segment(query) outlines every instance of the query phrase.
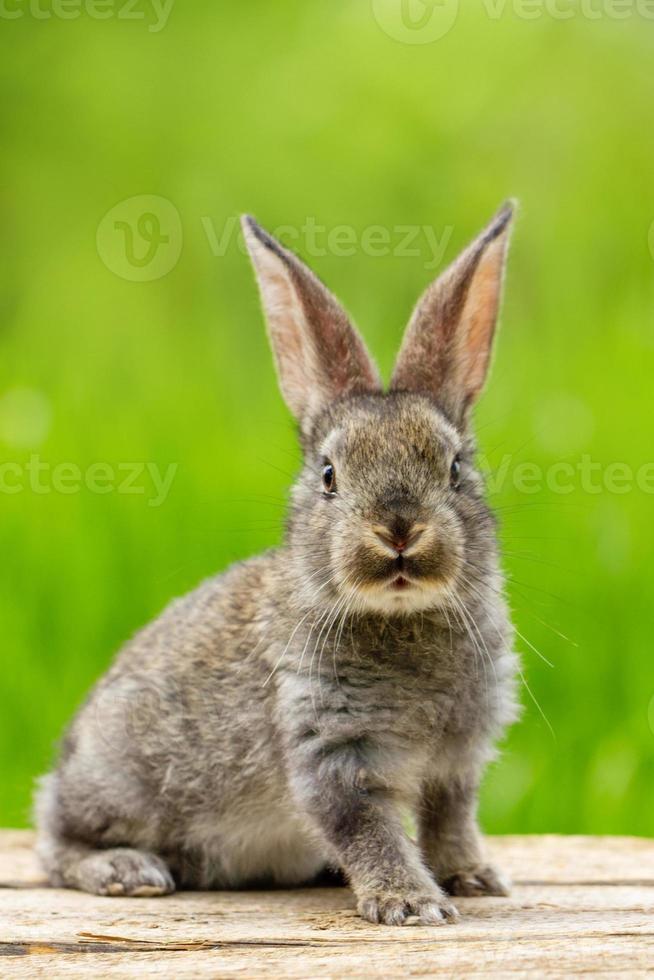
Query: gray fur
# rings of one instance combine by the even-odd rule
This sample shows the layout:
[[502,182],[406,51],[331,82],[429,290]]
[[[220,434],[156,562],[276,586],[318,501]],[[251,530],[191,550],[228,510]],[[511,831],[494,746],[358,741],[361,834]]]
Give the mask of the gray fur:
[[[249,218],[244,229],[256,265],[283,390],[300,424],[305,463],[293,492],[285,545],[235,566],[174,603],[127,644],[80,710],[64,738],[59,766],[41,782],[37,798],[38,850],[53,884],[104,894],[163,895],[176,887],[227,888],[263,881],[292,886],[311,880],[327,867],[343,869],[356,895],[359,913],[369,921],[401,925],[410,915],[429,925],[454,919],[457,913],[446,894],[505,894],[506,884],[483,860],[475,813],[478,783],[498,737],[515,715],[515,659],[491,514],[474,463],[474,442],[464,408],[480,384],[476,350],[487,363],[503,263],[494,261],[497,289],[489,291],[488,267],[481,284],[474,282],[488,247],[506,246],[508,219],[505,212],[436,284],[414,317],[414,341],[405,341],[392,391],[384,394],[362,341],[324,286]],[[430,310],[447,308],[448,343],[425,342]],[[321,474],[325,458],[335,465],[336,491],[325,493]],[[405,833],[405,812],[417,816],[418,841]],[[433,379],[445,377],[448,402],[440,405]],[[451,481],[454,455],[461,457],[460,487]],[[430,328],[437,337],[445,327],[435,314]]]

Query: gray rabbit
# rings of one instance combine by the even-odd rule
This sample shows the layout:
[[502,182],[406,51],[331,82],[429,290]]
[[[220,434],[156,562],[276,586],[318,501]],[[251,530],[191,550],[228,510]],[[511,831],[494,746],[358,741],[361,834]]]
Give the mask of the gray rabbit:
[[[243,231],[256,271],[283,395],[298,423],[305,463],[294,488],[284,546],[232,567],[175,602],[128,643],[79,711],[63,741],[58,769],[43,778],[37,796],[38,852],[53,884],[105,895],[163,895],[179,888],[234,888],[262,881],[294,887],[332,869],[343,874],[354,891],[360,916],[372,922],[400,926],[411,916],[425,925],[451,921],[458,915],[448,895],[506,895],[502,874],[485,863],[476,818],[477,788],[495,741],[517,714],[514,653],[493,520],[476,465],[470,414],[487,375],[513,211],[509,203],[422,297],[410,321],[387,392],[359,335],[336,300],[300,260],[246,216]],[[416,819],[416,841],[406,833],[407,813]]]

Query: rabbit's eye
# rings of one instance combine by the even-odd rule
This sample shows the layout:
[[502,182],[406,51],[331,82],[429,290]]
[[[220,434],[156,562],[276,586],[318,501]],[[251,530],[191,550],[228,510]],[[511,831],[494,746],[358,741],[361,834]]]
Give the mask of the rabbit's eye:
[[324,489],[328,493],[334,493],[336,489],[335,471],[332,463],[326,462],[323,467],[322,472],[322,477]]
[[458,453],[452,462],[450,470],[450,484],[453,489],[459,489],[460,485],[461,469],[461,461],[460,456]]

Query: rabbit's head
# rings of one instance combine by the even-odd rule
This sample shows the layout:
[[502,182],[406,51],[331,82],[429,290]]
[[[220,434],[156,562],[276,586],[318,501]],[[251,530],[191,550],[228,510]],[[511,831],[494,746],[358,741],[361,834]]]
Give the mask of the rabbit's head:
[[487,374],[498,311],[513,208],[506,204],[483,232],[423,294],[408,325],[388,391],[383,390],[378,371],[340,304],[307,267],[248,217],[242,219],[245,238],[256,269],[282,392],[299,425],[305,464],[293,492],[289,531],[290,557],[305,595],[317,604],[399,616],[456,602],[457,594],[474,592],[494,569],[495,541],[493,518],[484,501],[482,479],[475,468],[470,416]]

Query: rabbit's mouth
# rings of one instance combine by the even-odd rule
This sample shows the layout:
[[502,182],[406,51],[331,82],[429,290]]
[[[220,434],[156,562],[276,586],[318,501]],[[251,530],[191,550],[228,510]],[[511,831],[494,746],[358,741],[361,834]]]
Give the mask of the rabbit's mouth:
[[343,569],[346,589],[353,587],[369,609],[380,612],[416,612],[441,605],[450,589],[455,586],[457,575],[462,563],[462,542],[451,533],[445,534],[442,527],[434,523],[422,527],[420,536],[403,543],[401,548],[388,546],[377,528],[373,533],[363,536],[356,547],[344,556]]
[[423,559],[406,558],[400,555],[390,563],[390,567],[380,570],[374,577],[382,587],[390,588],[394,591],[403,591],[408,589],[440,584],[445,575],[444,563],[442,558],[435,562]]
[[411,590],[430,588],[436,589],[445,584],[442,576],[420,577],[409,576],[405,571],[394,576],[386,582],[386,587],[391,589],[394,592],[405,592]]
[[438,606],[446,594],[451,581],[450,577],[437,573],[425,574],[418,570],[405,568],[401,570],[393,569],[390,574],[374,576],[359,584],[359,591],[365,598],[366,603],[372,610],[385,614],[393,613],[408,614]]
[[437,607],[443,603],[448,592],[455,584],[459,562],[455,554],[445,548],[432,547],[427,554],[406,557],[399,555],[393,560],[361,551],[358,555],[359,562],[348,570],[353,577],[357,577],[357,590],[369,608],[382,613],[409,613]]

